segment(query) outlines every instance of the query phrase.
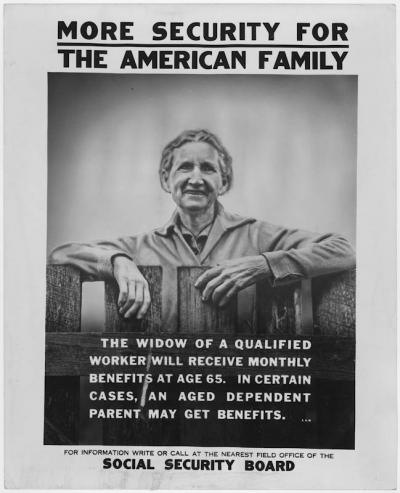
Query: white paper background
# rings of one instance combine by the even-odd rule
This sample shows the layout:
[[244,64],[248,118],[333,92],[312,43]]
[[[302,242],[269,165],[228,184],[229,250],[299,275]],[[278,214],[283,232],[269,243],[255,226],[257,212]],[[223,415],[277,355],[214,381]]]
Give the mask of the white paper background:
[[[315,5],[197,6],[56,5],[24,6],[6,6],[5,33],[5,276],[5,345],[6,384],[5,395],[6,425],[6,479],[8,487],[133,488],[251,488],[274,489],[335,488],[389,488],[394,486],[395,457],[395,349],[395,107],[394,8],[388,5],[322,6]],[[43,446],[43,407],[44,347],[47,162],[47,72],[62,71],[56,47],[56,24],[59,19],[94,20],[135,20],[137,39],[142,39],[156,20],[189,19],[224,20],[228,19],[280,21],[280,38],[289,43],[294,40],[294,25],[299,19],[311,22],[334,20],[348,23],[350,52],[346,60],[344,74],[358,75],[357,258],[357,360],[356,451],[334,451],[335,459],[298,461],[292,473],[220,473],[166,472],[102,471],[99,458],[63,457],[64,447]]]

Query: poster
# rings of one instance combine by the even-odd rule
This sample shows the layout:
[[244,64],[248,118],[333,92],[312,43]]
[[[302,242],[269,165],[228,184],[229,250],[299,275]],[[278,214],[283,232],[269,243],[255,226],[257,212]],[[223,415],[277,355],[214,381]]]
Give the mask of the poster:
[[[134,5],[7,5],[5,10],[6,314],[5,332],[6,396],[6,486],[10,488],[203,489],[374,489],[395,487],[395,181],[395,8],[390,5]],[[21,285],[26,289],[21,307]]]

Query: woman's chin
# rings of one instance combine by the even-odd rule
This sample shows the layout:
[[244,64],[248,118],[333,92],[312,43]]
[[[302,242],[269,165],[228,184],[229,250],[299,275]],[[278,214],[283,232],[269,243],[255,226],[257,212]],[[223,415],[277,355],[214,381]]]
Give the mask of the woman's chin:
[[187,197],[182,201],[180,205],[183,210],[187,210],[189,212],[193,212],[197,211],[202,212],[209,208],[211,205],[205,196],[198,196],[192,195],[194,196]]

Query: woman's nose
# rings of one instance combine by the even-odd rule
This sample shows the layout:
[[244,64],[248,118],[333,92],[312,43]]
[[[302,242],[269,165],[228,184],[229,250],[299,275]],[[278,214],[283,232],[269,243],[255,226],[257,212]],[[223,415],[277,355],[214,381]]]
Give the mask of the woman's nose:
[[204,180],[203,179],[202,173],[199,167],[195,166],[192,170],[189,181],[192,183],[200,183]]

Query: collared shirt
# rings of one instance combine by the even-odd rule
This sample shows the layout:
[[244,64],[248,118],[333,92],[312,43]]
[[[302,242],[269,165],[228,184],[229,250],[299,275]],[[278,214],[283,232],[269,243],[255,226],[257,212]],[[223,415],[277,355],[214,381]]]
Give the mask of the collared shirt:
[[[274,285],[349,269],[354,267],[355,263],[354,251],[348,241],[339,235],[313,233],[296,229],[289,229],[252,218],[239,216],[225,211],[219,203],[217,213],[202,250],[196,255],[186,241],[181,230],[177,224],[178,213],[176,211],[165,226],[143,234],[111,240],[82,243],[69,243],[56,248],[50,256],[50,263],[73,265],[82,271],[87,280],[104,280],[112,277],[112,258],[117,255],[129,256],[137,265],[159,265],[163,267],[162,288],[162,307],[163,329],[167,332],[175,332],[178,326],[177,269],[181,266],[212,266],[230,259],[262,254],[266,258],[272,274],[272,284]],[[255,286],[250,286],[239,293],[238,304],[239,330],[255,323]]]
[[194,235],[189,229],[185,227],[180,220],[179,225],[183,237],[196,256],[200,254],[204,247],[210,232],[212,226],[212,222],[203,228],[198,234],[199,235]]

